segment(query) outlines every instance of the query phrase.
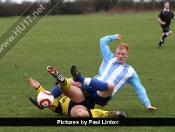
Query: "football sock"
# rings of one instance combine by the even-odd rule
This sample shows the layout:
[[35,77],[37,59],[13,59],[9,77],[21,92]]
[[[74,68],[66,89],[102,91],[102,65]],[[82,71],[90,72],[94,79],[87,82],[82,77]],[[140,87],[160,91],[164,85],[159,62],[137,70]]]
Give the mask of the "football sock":
[[162,43],[162,42],[160,40],[159,45],[160,47]]
[[59,84],[61,85],[60,89],[61,87],[61,90],[69,90],[71,88],[71,84],[69,80],[65,78],[65,83],[63,84]]
[[55,98],[59,97],[62,93],[61,89],[60,89],[59,85],[56,85],[51,91],[52,95],[53,93],[54,98]]
[[83,83],[85,79],[84,77],[80,75],[78,79],[78,83],[79,82]]
[[95,88],[95,89],[100,91],[104,91],[108,89],[108,84],[105,82],[100,81],[94,78],[85,78],[83,82],[83,84],[84,84],[91,87]]
[[60,113],[59,108],[59,104],[58,100],[54,99],[54,100],[53,104],[49,107],[50,110],[56,113]]
[[92,109],[89,111],[90,117],[95,118],[103,118],[108,117],[108,111],[106,111],[98,109]]
[[169,32],[164,33],[167,35],[165,36],[169,36]]
[[162,36],[163,42],[164,40],[168,35],[166,34],[168,33],[164,34],[163,38]]

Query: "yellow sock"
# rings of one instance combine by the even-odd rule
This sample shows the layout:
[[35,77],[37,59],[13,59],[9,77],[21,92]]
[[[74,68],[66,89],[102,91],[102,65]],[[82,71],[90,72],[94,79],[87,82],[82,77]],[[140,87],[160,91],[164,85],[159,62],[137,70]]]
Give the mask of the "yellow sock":
[[98,109],[94,109],[90,110],[90,111],[92,115],[92,118],[103,118],[108,117],[108,111],[106,111]]
[[69,90],[71,86],[71,84],[69,80],[65,78],[65,84],[59,84],[61,85],[61,89],[64,90]]
[[41,85],[37,90],[38,93],[40,93],[40,92],[45,90]]
[[56,108],[58,107],[59,103],[55,98],[53,103],[49,108],[51,111],[55,112]]

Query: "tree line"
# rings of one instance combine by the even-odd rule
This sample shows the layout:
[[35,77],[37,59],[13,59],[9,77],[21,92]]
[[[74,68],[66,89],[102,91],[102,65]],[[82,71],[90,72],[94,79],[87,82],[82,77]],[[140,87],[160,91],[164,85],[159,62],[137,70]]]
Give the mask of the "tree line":
[[[37,8],[41,3],[45,9],[40,14],[40,15],[44,15],[48,13],[49,11],[49,15],[66,14],[82,14],[99,13],[103,12],[112,13],[117,13],[134,12],[153,11],[159,11],[163,9],[163,7],[165,0],[158,0],[160,1],[152,0],[149,1],[141,0],[137,2],[133,0],[76,0],[73,2],[66,2],[62,1],[58,3],[58,1],[56,0],[51,0],[48,2],[42,2],[38,1],[34,3],[28,2],[23,2],[20,4],[14,3],[9,0],[7,0],[7,1],[3,3],[1,1],[0,6],[0,17],[13,16],[19,16],[23,13],[24,17],[26,15],[31,15]],[[175,1],[169,0],[171,8],[171,10],[175,9]]]

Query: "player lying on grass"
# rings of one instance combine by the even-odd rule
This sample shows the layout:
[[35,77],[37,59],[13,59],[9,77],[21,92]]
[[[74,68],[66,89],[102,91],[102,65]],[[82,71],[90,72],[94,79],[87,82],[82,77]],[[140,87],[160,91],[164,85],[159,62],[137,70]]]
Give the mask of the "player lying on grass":
[[[79,91],[81,94],[79,96],[82,98],[80,102],[79,100],[77,103],[72,101],[69,97],[65,96],[64,96],[59,100],[54,99],[54,100],[53,104],[49,107],[50,110],[56,113],[59,113],[65,115],[70,115],[71,117],[78,118],[101,118],[112,117],[125,118],[125,114],[123,112],[119,111],[106,111],[98,109],[94,109],[94,105],[95,105],[90,95],[85,92],[87,91],[79,89]],[[32,79],[33,78],[29,78],[30,85],[34,88],[39,92],[43,91],[44,89],[37,81]],[[61,84],[62,92],[66,95],[67,91],[71,90],[69,89],[73,90],[74,89],[70,88],[69,82],[66,84]],[[44,109],[40,106],[39,106],[35,98],[29,96],[30,101],[40,109]],[[78,96],[76,97],[80,98]],[[65,90],[66,92],[64,92]]]
[[[145,105],[148,110],[156,110],[156,108],[152,106],[147,96],[146,90],[145,89],[141,83],[138,76],[136,72],[131,66],[126,63],[126,59],[129,55],[129,47],[127,44],[123,43],[119,44],[116,49],[116,53],[114,55],[110,50],[110,49],[108,45],[109,42],[116,40],[121,40],[121,35],[118,34],[114,35],[106,36],[100,39],[100,48],[103,59],[102,63],[99,70],[99,74],[97,75],[93,78],[85,78],[82,76],[80,74],[77,70],[75,66],[73,66],[71,70],[71,74],[73,75],[74,81],[70,79],[72,85],[85,89],[91,92],[91,94],[95,103],[102,105],[106,105],[112,97],[120,91],[124,86],[128,84],[128,83],[132,85],[141,101]],[[53,74],[57,72],[56,68],[52,68],[52,71],[49,72]],[[55,87],[55,94],[59,93],[60,94],[59,90]],[[54,76],[55,78],[59,78],[59,76],[55,75]]]

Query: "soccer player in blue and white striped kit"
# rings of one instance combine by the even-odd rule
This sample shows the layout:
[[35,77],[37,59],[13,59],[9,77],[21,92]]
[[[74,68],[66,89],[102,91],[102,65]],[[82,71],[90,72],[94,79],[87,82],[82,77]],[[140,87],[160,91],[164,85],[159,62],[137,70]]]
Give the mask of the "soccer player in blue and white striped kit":
[[121,40],[121,35],[118,34],[114,35],[106,36],[100,39],[100,48],[103,59],[102,63],[99,70],[99,74],[97,75],[93,78],[84,78],[77,69],[75,65],[73,65],[71,69],[71,73],[73,77],[73,80],[71,80],[71,84],[75,86],[81,87],[85,89],[90,92],[95,102],[100,105],[104,105],[108,103],[111,98],[121,90],[124,86],[128,84],[128,83],[132,85],[136,92],[139,98],[149,111],[150,110],[156,110],[156,108],[152,106],[147,96],[145,88],[142,85],[136,72],[130,65],[126,64],[126,59],[129,55],[128,50],[129,52],[129,46],[126,44],[122,43],[117,46],[115,55],[112,53],[109,48],[108,43],[115,40]]

